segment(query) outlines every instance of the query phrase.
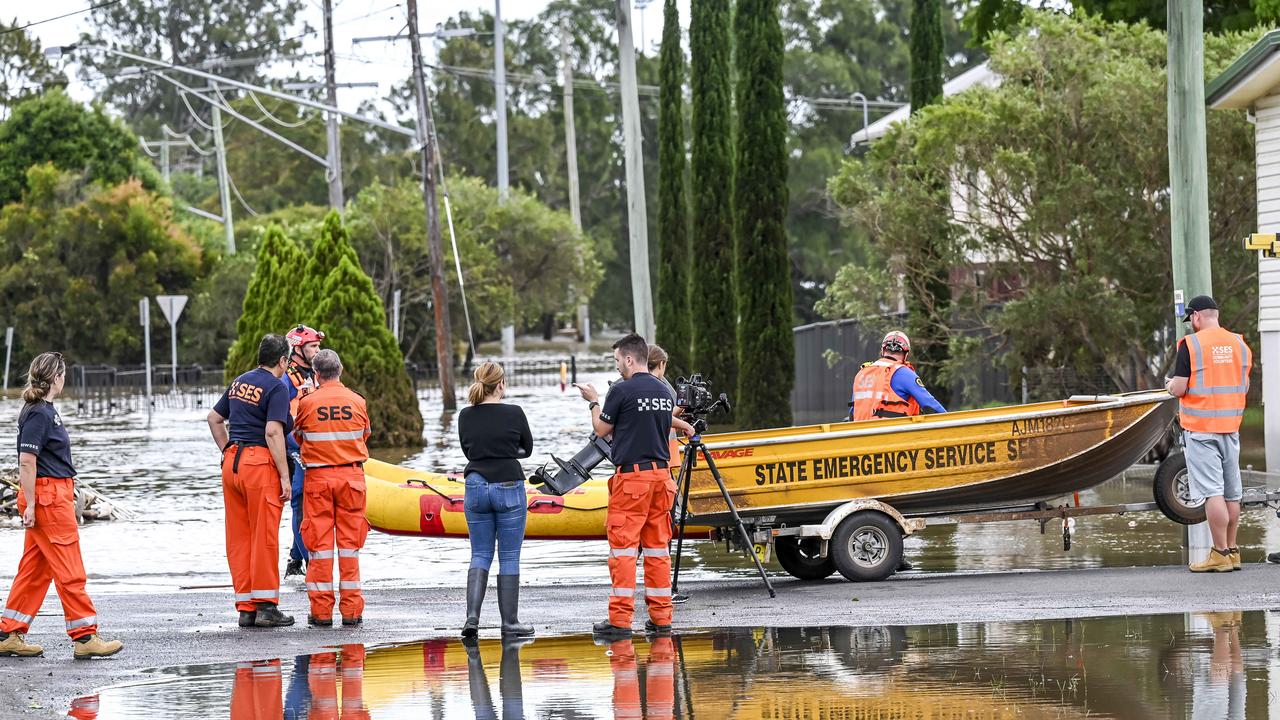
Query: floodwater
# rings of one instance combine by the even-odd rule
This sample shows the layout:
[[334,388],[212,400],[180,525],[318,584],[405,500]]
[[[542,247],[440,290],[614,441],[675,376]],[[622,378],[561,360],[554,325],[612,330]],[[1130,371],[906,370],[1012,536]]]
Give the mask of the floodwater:
[[349,645],[313,655],[228,664],[148,670],[143,679],[75,701],[72,716],[85,717],[96,704],[98,718],[312,717],[393,719],[400,718],[870,718],[890,719],[957,718],[1175,718],[1227,720],[1273,717],[1280,709],[1280,613],[1225,612],[1168,615],[914,626],[780,628],[727,628],[598,644],[586,636],[543,637],[524,645],[485,638],[470,647],[453,638],[382,647]]
[[[77,411],[74,398],[58,402],[73,439],[73,450],[80,477],[137,514],[137,520],[93,523],[82,528],[82,544],[92,592],[172,591],[191,586],[222,586],[230,582],[225,559],[218,458],[204,419],[207,411],[188,396],[185,401],[161,402],[149,424],[144,411],[107,416]],[[1078,518],[1070,552],[1062,550],[1061,524],[1049,523],[1044,534],[1035,522],[930,527],[906,541],[907,556],[921,571],[962,572],[1171,564],[1182,563],[1181,528],[1153,512],[1120,517]],[[462,586],[469,557],[466,540],[390,536],[373,532],[361,557],[365,588],[375,593],[379,587]],[[572,387],[563,393],[558,386],[512,388],[510,401],[524,406],[534,435],[535,449],[526,471],[548,460],[551,453],[568,458],[582,446],[589,432],[586,408]],[[602,541],[535,541],[525,545],[522,572],[528,584],[607,582],[606,547]],[[421,449],[380,452],[379,458],[428,471],[460,471],[465,463],[450,416],[442,414],[438,394],[421,400],[428,443]],[[748,559],[727,553],[723,546],[699,541],[684,564],[692,579],[752,574],[754,570]],[[1267,549],[1280,550],[1280,524],[1269,510],[1246,512],[1239,537],[1246,561],[1259,561]],[[1138,469],[1081,496],[1084,504],[1150,501],[1150,471]],[[0,529],[0,587],[7,587],[15,572],[22,545],[20,530],[13,519]],[[19,401],[0,401],[0,468],[16,466],[14,435]],[[281,528],[281,552],[291,543],[286,521]],[[611,374],[583,375],[601,388]]]

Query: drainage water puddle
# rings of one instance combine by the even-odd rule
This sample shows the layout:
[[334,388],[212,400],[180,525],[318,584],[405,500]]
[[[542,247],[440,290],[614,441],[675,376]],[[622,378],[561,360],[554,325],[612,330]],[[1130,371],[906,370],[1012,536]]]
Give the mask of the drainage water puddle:
[[75,701],[70,714],[78,718],[507,718],[904,718],[1249,718],[1273,716],[1280,707],[1280,614],[1260,612],[1213,613],[916,626],[780,628],[729,628],[598,644],[586,636],[543,637],[522,645],[484,637],[470,647],[453,638],[390,646],[347,645],[310,655],[253,662],[160,669],[145,673],[145,679]]

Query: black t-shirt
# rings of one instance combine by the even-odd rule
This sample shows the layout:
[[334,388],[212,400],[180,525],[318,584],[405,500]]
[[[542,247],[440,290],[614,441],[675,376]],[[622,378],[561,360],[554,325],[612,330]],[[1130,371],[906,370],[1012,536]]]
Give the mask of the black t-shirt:
[[464,408],[458,415],[458,431],[462,450],[469,461],[465,469],[465,474],[478,473],[489,482],[524,482],[523,471],[518,459],[530,457],[532,450],[532,436],[525,414],[519,406],[496,403],[484,403]]
[[668,384],[649,373],[634,373],[631,378],[611,385],[603,405],[600,416],[601,420],[614,426],[611,455],[611,460],[615,466],[658,460],[666,462],[670,460],[668,439],[671,426],[675,395]]
[[44,400],[25,405],[19,416],[18,431],[18,453],[36,454],[36,477],[68,478],[76,476],[71,457],[69,435],[58,413],[52,404]]
[[279,378],[263,368],[257,368],[239,376],[233,381],[214,407],[216,413],[229,421],[230,427],[229,438],[232,443],[243,446],[266,446],[266,425],[270,420],[282,423],[286,435],[292,431],[293,422],[290,412],[288,391]]
[[1186,342],[1179,343],[1175,363],[1173,377],[1183,377],[1190,378],[1192,370],[1189,349]]

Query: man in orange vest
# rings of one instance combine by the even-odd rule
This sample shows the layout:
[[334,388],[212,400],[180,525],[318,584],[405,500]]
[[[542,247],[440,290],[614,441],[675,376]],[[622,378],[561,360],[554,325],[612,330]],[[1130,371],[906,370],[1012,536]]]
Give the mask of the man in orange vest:
[[300,400],[295,429],[305,467],[303,539],[310,553],[306,581],[311,607],[308,623],[313,626],[332,626],[334,605],[333,564],[336,546],[340,575],[339,589],[342,624],[347,626],[361,625],[364,605],[361,589],[358,554],[366,539],[369,527],[365,515],[365,478],[362,465],[368,458],[366,440],[370,433],[369,419],[364,398],[343,385],[340,379],[343,368],[338,354],[332,350],[321,350],[311,360],[320,387]]
[[946,413],[945,409],[927,389],[907,359],[910,349],[910,341],[904,332],[891,331],[882,339],[881,358],[864,365],[854,380],[849,419],[855,421],[911,416],[927,413]]
[[1179,341],[1173,376],[1166,381],[1166,389],[1180,400],[1180,423],[1184,432],[1183,445],[1192,496],[1203,498],[1214,547],[1205,560],[1190,565],[1191,572],[1227,572],[1240,569],[1241,563],[1236,540],[1242,493],[1242,484],[1239,466],[1239,430],[1244,413],[1252,363],[1251,351],[1242,336],[1230,332],[1220,326],[1218,307],[1211,297],[1201,295],[1190,300],[1184,320],[1191,322],[1193,333]]

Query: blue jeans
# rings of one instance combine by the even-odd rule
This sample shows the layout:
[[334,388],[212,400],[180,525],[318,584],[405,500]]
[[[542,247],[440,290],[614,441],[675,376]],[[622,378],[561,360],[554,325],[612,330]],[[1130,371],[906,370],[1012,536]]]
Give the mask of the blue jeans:
[[479,473],[471,473],[465,479],[464,511],[468,525],[472,554],[470,567],[489,570],[493,561],[496,541],[501,575],[519,574],[520,551],[525,532],[527,512],[527,502],[523,482],[488,483]]
[[291,478],[291,524],[293,535],[293,541],[289,554],[291,560],[309,560],[308,554],[301,536],[301,524],[303,517],[303,506],[305,469],[299,461],[298,463],[291,463],[293,470]]

